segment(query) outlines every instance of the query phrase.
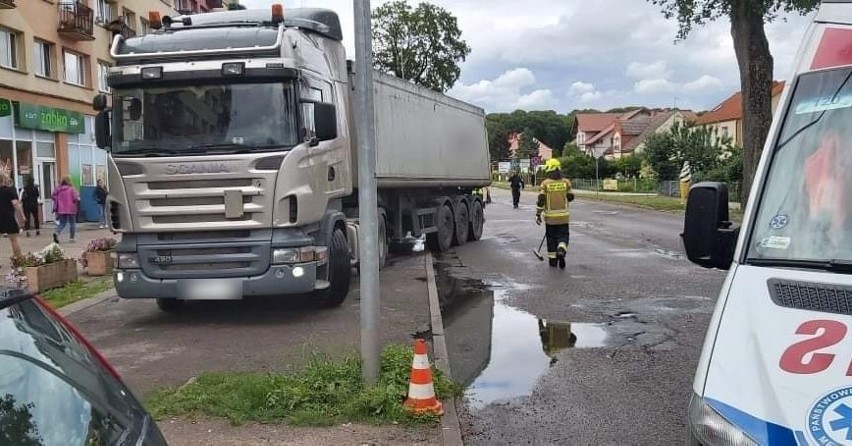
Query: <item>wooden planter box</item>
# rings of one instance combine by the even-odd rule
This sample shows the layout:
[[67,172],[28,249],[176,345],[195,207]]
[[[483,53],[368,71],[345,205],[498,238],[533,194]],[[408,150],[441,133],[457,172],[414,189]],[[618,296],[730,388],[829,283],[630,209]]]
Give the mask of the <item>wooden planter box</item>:
[[77,262],[74,260],[63,260],[58,262],[37,267],[28,267],[25,272],[27,280],[27,288],[32,293],[41,293],[47,290],[64,286],[78,278],[77,269]]
[[110,275],[113,270],[113,262],[111,256],[112,251],[96,251],[85,253],[87,264],[88,265],[86,269],[87,275],[92,276],[103,276]]

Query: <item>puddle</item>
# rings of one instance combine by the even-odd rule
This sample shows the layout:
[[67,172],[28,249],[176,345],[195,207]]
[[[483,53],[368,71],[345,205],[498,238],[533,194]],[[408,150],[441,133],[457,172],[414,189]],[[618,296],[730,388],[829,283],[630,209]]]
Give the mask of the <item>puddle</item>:
[[529,313],[511,306],[505,302],[508,293],[531,288],[526,285],[514,283],[488,286],[479,280],[452,276],[460,270],[439,262],[436,266],[438,274],[437,281],[453,378],[466,388],[465,394],[471,409],[480,409],[498,400],[530,395],[539,378],[558,360],[558,354],[565,349],[605,347],[609,336],[605,325],[567,322],[541,319]]

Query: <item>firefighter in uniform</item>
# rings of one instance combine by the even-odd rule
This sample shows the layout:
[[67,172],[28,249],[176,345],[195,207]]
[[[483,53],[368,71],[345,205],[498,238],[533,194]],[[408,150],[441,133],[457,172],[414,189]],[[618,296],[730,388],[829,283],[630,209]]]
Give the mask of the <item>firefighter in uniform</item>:
[[574,200],[570,181],[563,177],[560,162],[556,159],[549,159],[545,165],[546,178],[541,184],[537,202],[536,224],[541,225],[543,216],[546,229],[546,234],[549,264],[551,268],[558,266],[563,269],[566,267],[565,258],[567,252],[570,235],[570,221],[569,202]]

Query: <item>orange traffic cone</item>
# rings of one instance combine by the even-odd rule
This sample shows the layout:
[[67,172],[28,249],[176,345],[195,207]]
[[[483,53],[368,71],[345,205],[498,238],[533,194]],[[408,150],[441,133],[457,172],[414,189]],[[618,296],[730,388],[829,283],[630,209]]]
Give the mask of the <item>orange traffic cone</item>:
[[408,396],[404,404],[404,408],[408,411],[417,414],[426,414],[443,415],[443,410],[442,403],[436,398],[428,355],[427,345],[423,339],[416,339],[414,347],[414,354]]

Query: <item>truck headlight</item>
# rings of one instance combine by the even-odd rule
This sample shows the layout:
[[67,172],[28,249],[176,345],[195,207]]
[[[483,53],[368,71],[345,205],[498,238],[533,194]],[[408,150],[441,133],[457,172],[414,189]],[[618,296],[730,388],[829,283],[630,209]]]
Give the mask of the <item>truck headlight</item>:
[[117,253],[114,258],[115,263],[114,265],[119,269],[138,269],[140,266],[137,254],[121,253]]
[[757,446],[757,442],[748,436],[743,430],[736,426],[726,419],[709,405],[705,400],[697,395],[693,395],[689,407],[689,427],[696,438],[701,444],[706,445]]
[[276,264],[289,263],[298,263],[301,258],[301,254],[299,249],[274,249],[272,252],[272,263]]

